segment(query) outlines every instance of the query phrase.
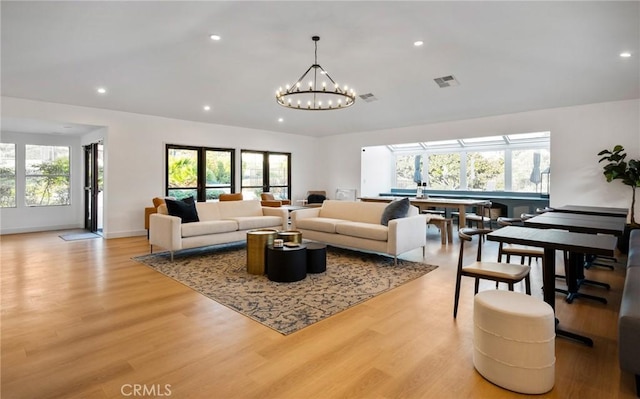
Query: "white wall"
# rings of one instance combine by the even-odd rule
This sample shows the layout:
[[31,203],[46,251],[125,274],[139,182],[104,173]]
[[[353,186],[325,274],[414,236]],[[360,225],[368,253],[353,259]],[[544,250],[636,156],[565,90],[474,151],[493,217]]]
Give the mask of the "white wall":
[[[338,186],[334,182],[339,180],[342,186],[360,187],[361,176],[360,169],[361,147],[426,141],[544,131],[551,131],[551,152],[552,166],[550,200],[551,206],[570,204],[621,207],[629,207],[631,203],[631,189],[619,182],[607,183],[602,173],[597,154],[600,150],[620,144],[626,148],[629,158],[640,159],[640,100],[631,100],[534,111],[497,116],[370,132],[364,132],[325,138],[325,143],[328,173],[324,180],[329,193]],[[636,205],[636,219],[640,218],[640,198]]]
[[[330,198],[337,188],[356,188],[361,196],[361,147],[380,145],[551,130],[551,153],[553,161],[551,180],[551,205],[574,204],[629,207],[631,195],[630,188],[618,182],[610,184],[605,181],[596,154],[602,149],[622,143],[632,158],[640,158],[640,100],[623,101],[535,111],[490,117],[328,137],[320,139],[266,131],[186,121],[106,110],[2,97],[2,116],[60,121],[106,127],[100,133],[81,139],[82,144],[98,136],[104,138],[105,154],[104,235],[110,238],[144,234],[143,208],[150,205],[152,197],[164,194],[164,147],[166,143],[246,149],[292,152],[292,199],[302,199],[307,190],[326,190]],[[82,225],[82,208],[70,208],[70,213],[44,214],[31,208],[21,210],[3,209],[0,214],[0,232],[27,227],[33,230],[50,226]],[[237,151],[237,180],[240,172],[240,157]],[[640,200],[635,212],[640,216]]]
[[[144,207],[151,206],[152,197],[164,195],[164,170],[165,143],[230,148],[237,149],[236,177],[239,189],[240,159],[239,149],[266,150],[292,153],[292,199],[302,199],[308,190],[320,188],[318,174],[318,139],[274,132],[178,120],[137,114],[3,97],[2,102],[2,117],[11,117],[61,121],[99,126],[104,126],[104,166],[105,170],[104,205],[104,236],[110,238],[147,234],[144,228]],[[29,226],[45,225],[46,221],[31,211],[14,218],[10,209],[3,209],[1,231],[18,228],[23,221]],[[77,217],[74,213],[74,218],[69,217],[69,224],[77,223]],[[82,138],[83,143],[96,137]]]

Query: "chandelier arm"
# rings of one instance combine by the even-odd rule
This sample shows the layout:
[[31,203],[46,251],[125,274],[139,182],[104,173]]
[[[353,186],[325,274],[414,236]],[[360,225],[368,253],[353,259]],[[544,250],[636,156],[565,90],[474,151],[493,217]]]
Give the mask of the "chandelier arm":
[[293,92],[294,88],[297,87],[298,83],[302,82],[302,81],[309,72],[315,65],[312,65],[305,71],[297,81],[293,84],[289,90],[287,90],[287,93],[289,93]]

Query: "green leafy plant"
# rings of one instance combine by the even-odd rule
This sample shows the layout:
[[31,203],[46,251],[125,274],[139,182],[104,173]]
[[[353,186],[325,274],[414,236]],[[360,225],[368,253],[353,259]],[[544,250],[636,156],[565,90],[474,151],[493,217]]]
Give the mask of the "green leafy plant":
[[639,226],[635,219],[636,188],[640,186],[640,161],[635,159],[626,160],[627,154],[625,153],[624,146],[617,145],[611,150],[606,149],[598,153],[598,156],[602,156],[598,163],[607,162],[603,167],[603,173],[607,180],[607,182],[611,182],[615,180],[621,180],[623,184],[630,186],[632,189],[631,216],[631,224],[634,226]]

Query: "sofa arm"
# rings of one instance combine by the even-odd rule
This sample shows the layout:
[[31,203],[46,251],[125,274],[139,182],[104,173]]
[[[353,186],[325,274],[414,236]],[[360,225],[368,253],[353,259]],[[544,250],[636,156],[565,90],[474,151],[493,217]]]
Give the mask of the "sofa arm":
[[308,218],[319,217],[320,209],[319,207],[317,208],[308,208],[296,210],[291,213],[292,228],[296,230],[296,221],[299,220]]
[[620,368],[636,375],[640,375],[640,347],[638,344],[638,337],[640,337],[640,266],[627,267],[625,280],[619,313],[618,328],[618,334],[619,360]]
[[174,251],[182,249],[181,225],[182,221],[179,217],[156,213],[150,215],[150,219],[149,242],[152,246],[156,245],[173,252]]
[[397,255],[417,248],[426,246],[426,225],[427,219],[425,215],[414,216],[390,220],[388,226],[388,254]]
[[282,230],[287,230],[288,228],[289,212],[287,208],[280,207],[276,208],[267,206],[263,206],[262,211],[264,216],[276,216],[281,217],[282,221]]

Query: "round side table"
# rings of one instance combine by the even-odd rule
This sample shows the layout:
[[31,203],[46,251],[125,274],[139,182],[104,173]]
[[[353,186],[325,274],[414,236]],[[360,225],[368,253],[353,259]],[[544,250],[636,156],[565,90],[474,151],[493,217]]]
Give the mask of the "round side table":
[[266,260],[267,266],[267,275],[269,280],[277,282],[293,282],[306,279],[307,270],[306,245],[299,245],[295,247],[286,247],[288,246],[274,248],[273,245],[268,245],[266,250],[267,252]]
[[302,244],[302,234],[300,231],[292,230],[288,230],[284,231],[278,231],[278,236],[277,238],[281,239],[285,242],[291,242],[299,244]]
[[265,274],[265,247],[270,244],[273,244],[273,241],[277,236],[278,231],[274,229],[261,229],[257,230],[251,230],[246,233],[247,241],[247,272],[250,274],[257,274],[261,275]]
[[322,273],[326,271],[326,245],[319,243],[313,242],[306,244],[307,248],[307,273]]

